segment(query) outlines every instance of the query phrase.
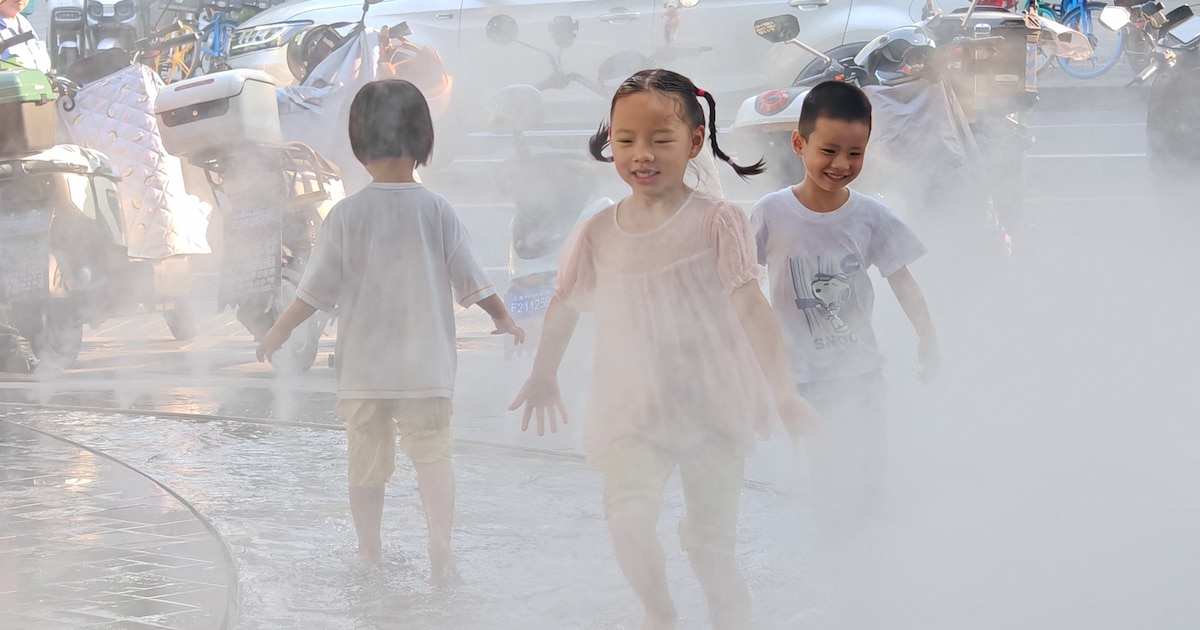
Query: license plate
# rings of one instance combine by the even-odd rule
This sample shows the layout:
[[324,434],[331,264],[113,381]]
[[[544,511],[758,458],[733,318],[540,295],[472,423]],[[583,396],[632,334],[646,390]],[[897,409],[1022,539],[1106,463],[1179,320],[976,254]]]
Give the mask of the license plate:
[[273,291],[279,287],[282,262],[281,244],[282,212],[279,207],[272,205],[259,205],[237,210],[228,217],[225,232],[225,245],[221,268],[221,299],[223,304],[235,303],[241,298],[259,293]]
[[50,212],[31,212],[0,216],[0,292],[0,299],[9,304],[20,302],[41,300],[49,288],[49,274],[48,249],[45,238],[49,228]]
[[509,290],[506,296],[506,304],[511,316],[527,316],[539,314],[546,310],[555,290],[552,284],[545,284],[530,287],[514,288]]

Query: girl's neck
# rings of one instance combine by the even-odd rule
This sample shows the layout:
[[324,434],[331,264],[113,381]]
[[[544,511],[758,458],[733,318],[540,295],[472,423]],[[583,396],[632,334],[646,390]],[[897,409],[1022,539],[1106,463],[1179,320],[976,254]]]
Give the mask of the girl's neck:
[[692,189],[681,183],[679,187],[666,191],[662,194],[652,195],[633,193],[620,205],[622,211],[617,223],[624,229],[631,232],[640,232],[652,230],[666,222],[677,212],[692,193]]
[[414,172],[417,163],[411,158],[390,158],[383,158],[369,159],[363,164],[375,183],[415,183]]
[[832,212],[840,208],[849,200],[850,192],[848,188],[843,188],[832,192],[821,189],[807,179],[792,187],[793,194],[800,203],[810,210],[819,213]]

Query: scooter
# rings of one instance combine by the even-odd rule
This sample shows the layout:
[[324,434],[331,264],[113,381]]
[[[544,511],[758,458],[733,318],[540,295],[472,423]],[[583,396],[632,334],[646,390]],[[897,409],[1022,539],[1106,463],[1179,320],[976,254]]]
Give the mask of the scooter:
[[194,330],[185,326],[190,269],[188,256],[173,256],[160,259],[141,259],[129,257],[121,195],[118,186],[122,176],[103,153],[78,146],[55,144],[54,123],[58,102],[71,103],[69,81],[59,78],[52,82],[40,72],[27,70],[0,72],[0,80],[20,96],[17,100],[0,102],[0,208],[0,307],[8,324],[29,340],[41,363],[65,368],[73,364],[81,348],[83,323],[98,324],[106,318],[136,310],[174,304],[176,310],[165,312],[176,338],[188,338]]
[[86,0],[86,36],[89,52],[96,52],[113,48],[132,50],[135,42],[146,34],[140,7],[142,0]]
[[[561,51],[574,41],[571,17],[552,20],[551,29],[558,28],[554,40],[561,48],[557,55],[544,51],[551,63],[551,74],[536,85],[514,85],[501,89],[489,98],[485,108],[490,133],[513,137],[515,154],[501,164],[497,179],[514,202],[514,214],[510,225],[508,272],[511,281],[503,299],[509,311],[526,333],[525,344],[516,347],[506,335],[505,356],[536,351],[543,319],[553,293],[559,255],[568,237],[578,224],[614,202],[601,192],[604,182],[611,179],[611,168],[595,160],[581,147],[577,150],[533,149],[525,133],[541,128],[544,115],[543,90],[562,89],[577,82],[605,100],[609,96],[603,84],[563,68]],[[487,24],[487,35],[495,45],[509,45],[518,41],[517,23],[510,16],[498,15]]]
[[47,6],[50,16],[47,42],[53,67],[61,72],[87,54],[86,29],[87,24],[85,0],[47,0]]
[[[294,300],[301,277],[315,243],[317,230],[334,203],[345,195],[337,169],[306,144],[283,142],[274,82],[264,72],[242,69],[214,73],[168,85],[155,102],[156,115],[163,124],[163,142],[169,151],[204,169],[224,220],[224,249],[221,262],[218,302],[221,308],[232,306],[240,323],[259,340]],[[295,374],[309,370],[315,361],[321,336],[334,316],[320,311],[305,322],[270,360],[278,372]]]

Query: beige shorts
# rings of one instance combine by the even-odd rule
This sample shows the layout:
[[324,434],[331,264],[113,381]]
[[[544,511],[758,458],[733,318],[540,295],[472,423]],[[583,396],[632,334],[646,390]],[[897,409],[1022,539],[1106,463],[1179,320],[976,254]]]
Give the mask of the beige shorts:
[[447,398],[420,398],[416,399],[346,399],[338,401],[337,410],[338,418],[345,423],[348,447],[349,485],[353,487],[379,487],[384,485],[394,472],[396,438],[399,434],[400,448],[415,463],[422,464],[440,461],[450,456],[453,445],[453,438],[450,428],[452,401]]
[[687,551],[704,550],[731,554],[735,546],[738,507],[746,457],[737,454],[718,441],[710,441],[685,451],[669,451],[635,435],[616,439],[607,449],[604,466],[604,505],[606,517],[621,509],[651,509],[657,515],[661,510],[666,483],[677,465],[680,469],[686,514],[679,527],[682,548]]

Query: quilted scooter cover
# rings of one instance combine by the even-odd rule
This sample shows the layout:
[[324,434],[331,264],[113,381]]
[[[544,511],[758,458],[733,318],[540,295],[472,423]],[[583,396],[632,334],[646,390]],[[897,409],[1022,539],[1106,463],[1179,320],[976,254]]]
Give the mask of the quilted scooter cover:
[[135,64],[89,84],[76,95],[76,108],[70,112],[60,111],[72,141],[76,144],[101,151],[107,155],[122,178],[119,185],[125,217],[126,240],[129,257],[159,259],[178,254],[201,254],[212,253],[206,236],[211,206],[186,192],[180,160],[164,150],[153,108],[158,92],[163,86],[160,78],[145,65]]

